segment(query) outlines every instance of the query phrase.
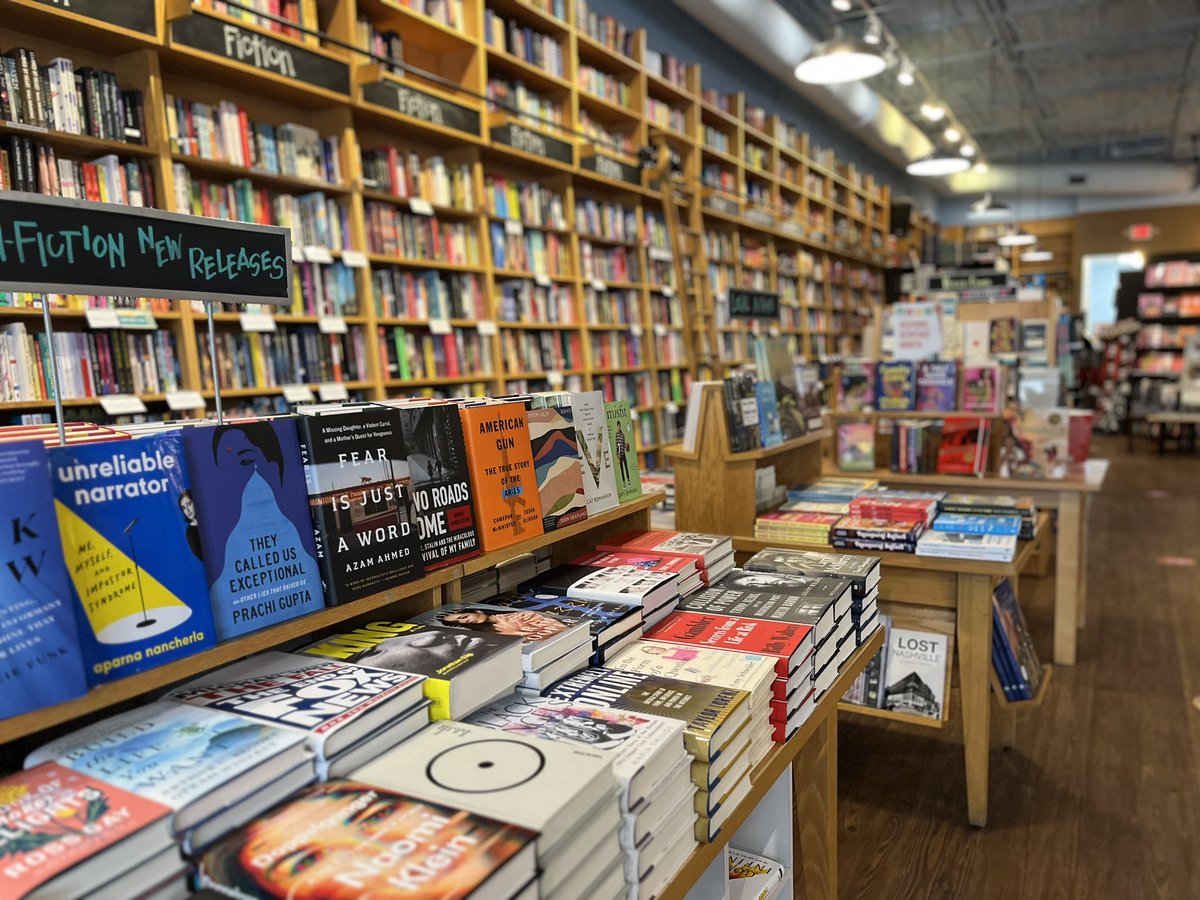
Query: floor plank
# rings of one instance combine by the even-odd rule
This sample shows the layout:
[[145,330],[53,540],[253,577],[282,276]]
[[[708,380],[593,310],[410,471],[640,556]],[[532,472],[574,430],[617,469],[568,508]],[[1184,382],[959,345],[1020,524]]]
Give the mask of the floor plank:
[[[993,749],[988,827],[979,830],[967,825],[957,696],[950,726],[940,732],[842,716],[839,734],[839,885],[842,898],[970,898],[974,900],[1200,898],[1200,589],[1200,456],[1157,456],[1147,445],[1129,454],[1122,439],[1097,439],[1092,452],[1113,460],[1107,487],[1092,505],[1089,560],[1089,622],[1080,636],[1078,666],[1057,668],[1047,703],[1022,717],[1014,750]],[[1049,659],[1052,641],[1052,579],[1024,579],[1019,594],[1040,652]]]

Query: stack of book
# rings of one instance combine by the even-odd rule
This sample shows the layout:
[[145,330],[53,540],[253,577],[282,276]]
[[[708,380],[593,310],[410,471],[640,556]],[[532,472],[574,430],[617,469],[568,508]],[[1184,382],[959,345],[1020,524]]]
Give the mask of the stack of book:
[[754,537],[763,540],[779,540],[810,544],[829,545],[831,529],[842,519],[841,513],[811,511],[796,508],[798,504],[787,503],[780,510],[759,515],[755,521]]
[[996,516],[1007,517],[1016,516],[1020,518],[1020,528],[1017,536],[1022,540],[1031,540],[1037,536],[1037,509],[1032,497],[1027,496],[1019,497],[1002,495],[947,494],[940,502],[940,512],[945,513],[972,516]]
[[[581,596],[577,593],[565,595],[556,591],[532,586],[524,589],[503,593],[487,599],[487,604],[508,609],[542,613],[565,619],[575,619],[587,624],[590,636],[590,662],[594,665],[601,665],[641,635],[643,627],[643,608],[629,602],[613,601]],[[545,573],[550,576],[554,570]]]
[[684,745],[694,759],[690,766],[690,777],[697,790],[693,802],[695,839],[704,842],[714,839],[728,817],[747,794],[750,786],[748,756],[750,736],[746,727],[749,723],[751,697],[744,691],[607,668],[591,668],[562,681],[545,693],[547,697],[572,702],[581,702],[638,713],[648,713],[680,720],[684,723]]
[[547,741],[512,732],[499,737],[493,729],[461,722],[438,722],[428,727],[399,748],[354,772],[355,781],[430,803],[464,811],[523,828],[535,833],[537,893],[532,895],[553,900],[589,896],[615,897],[625,887],[624,860],[619,839],[621,821],[617,784],[609,754],[573,742]]
[[704,587],[700,568],[692,557],[644,553],[635,551],[625,552],[615,552],[597,551],[574,560],[575,564],[606,567],[619,566],[632,566],[643,570],[668,572],[677,575],[677,590],[681,597],[689,596]]
[[925,525],[920,522],[895,520],[890,518],[868,518],[852,514],[840,519],[832,529],[830,542],[833,547],[878,552],[884,551],[891,552],[916,553],[918,539],[924,531]]
[[945,492],[928,492],[873,489],[861,494],[849,502],[849,513],[860,518],[874,519],[896,522],[919,522],[925,527],[931,525],[939,509],[939,503],[945,496]]
[[745,562],[746,571],[849,580],[851,587],[851,615],[855,626],[857,643],[864,643],[875,629],[881,572],[880,557],[825,553],[777,548],[764,548]]
[[618,535],[598,545],[598,550],[622,553],[634,553],[652,556],[678,557],[695,562],[704,586],[718,580],[733,568],[733,552],[731,537],[684,532],[664,531],[629,531]]
[[1017,546],[1016,532],[1005,534],[986,530],[974,520],[986,517],[975,517],[946,514],[950,517],[943,527],[928,531],[917,541],[915,552],[921,556],[999,562],[1011,562],[1015,555]]
[[513,695],[496,702],[475,713],[466,721],[486,728],[548,740],[580,743],[609,756],[619,788],[618,797],[622,820],[619,839],[625,859],[625,879],[640,897],[654,897],[695,845],[693,799],[696,789],[690,778],[691,755],[683,748],[683,723],[677,719],[569,700]]
[[1038,694],[1044,677],[1044,671],[1035,649],[1010,579],[1005,578],[999,582],[993,592],[993,663],[1006,698],[1011,701],[1032,699]]

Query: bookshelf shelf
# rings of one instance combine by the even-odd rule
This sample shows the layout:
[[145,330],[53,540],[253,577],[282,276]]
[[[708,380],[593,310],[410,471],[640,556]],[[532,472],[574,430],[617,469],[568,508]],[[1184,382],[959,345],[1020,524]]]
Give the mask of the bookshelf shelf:
[[333,184],[317,180],[275,173],[245,167],[230,163],[177,153],[173,153],[170,158],[173,162],[182,164],[197,172],[229,179],[245,178],[286,191],[301,191],[305,192],[318,191],[331,195],[348,195],[352,188],[346,184]]
[[838,702],[837,711],[911,725],[937,729],[943,728],[946,724],[944,720],[904,713],[889,710],[873,708],[846,702]]
[[1023,709],[1036,708],[1041,706],[1047,694],[1054,670],[1054,665],[1045,662],[1042,666],[1042,677],[1037,694],[1030,699],[1013,701],[1006,698],[998,677],[994,669],[991,673],[991,682],[995,701],[1001,708],[1010,711],[1018,711]]
[[356,0],[357,13],[367,17],[378,26],[391,28],[403,33],[406,40],[427,50],[442,53],[451,53],[474,50],[476,41],[464,31],[442,23],[431,17],[388,0]]
[[142,144],[102,139],[86,135],[80,135],[0,120],[0,135],[20,135],[32,138],[62,150],[91,154],[103,154],[114,153],[121,156],[151,158],[157,155],[157,150]]

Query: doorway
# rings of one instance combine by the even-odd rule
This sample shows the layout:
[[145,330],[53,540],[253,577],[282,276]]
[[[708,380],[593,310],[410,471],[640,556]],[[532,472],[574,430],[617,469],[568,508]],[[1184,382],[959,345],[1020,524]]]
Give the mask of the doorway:
[[1084,318],[1084,332],[1090,338],[1094,338],[1097,327],[1116,322],[1116,295],[1119,284],[1119,277],[1122,272],[1137,271],[1145,267],[1145,258],[1143,253],[1137,251],[1125,253],[1091,254],[1082,257],[1081,307]]

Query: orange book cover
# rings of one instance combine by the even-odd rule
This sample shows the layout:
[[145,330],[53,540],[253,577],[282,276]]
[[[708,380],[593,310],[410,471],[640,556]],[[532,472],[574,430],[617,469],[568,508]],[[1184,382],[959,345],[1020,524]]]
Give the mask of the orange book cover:
[[524,404],[512,402],[469,405],[460,408],[474,498],[477,526],[484,551],[489,552],[543,533],[542,517]]

